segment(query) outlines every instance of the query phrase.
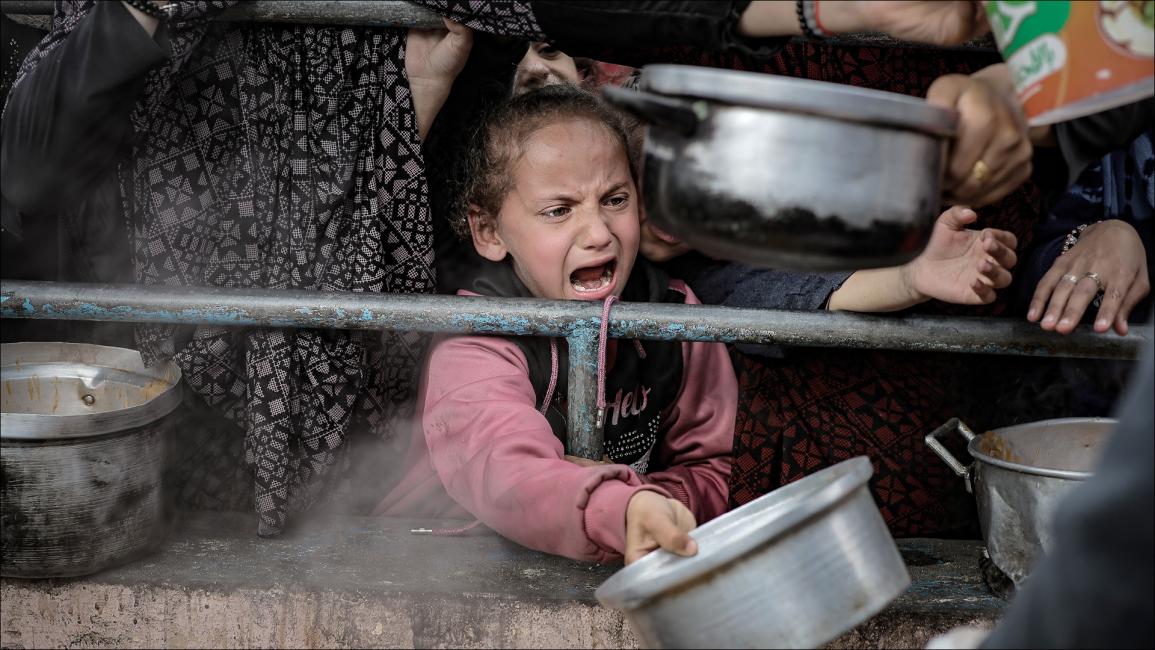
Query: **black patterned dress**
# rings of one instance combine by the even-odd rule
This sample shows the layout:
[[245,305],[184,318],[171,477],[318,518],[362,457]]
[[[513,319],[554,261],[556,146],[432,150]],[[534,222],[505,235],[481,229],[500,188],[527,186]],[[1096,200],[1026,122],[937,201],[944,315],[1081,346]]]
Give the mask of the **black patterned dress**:
[[[72,99],[106,137],[117,120],[126,122],[123,141],[101,143],[118,180],[131,233],[136,281],[149,285],[242,287],[426,294],[434,288],[432,228],[424,166],[404,64],[405,29],[210,22],[232,2],[180,1],[171,22],[140,51],[156,46],[160,54],[147,72],[121,80],[107,78],[116,51],[132,47],[131,38],[150,40],[119,3],[60,2],[49,34],[25,61],[14,91],[31,97],[4,120],[22,120],[23,133],[34,138],[35,110],[48,108],[46,135],[58,137],[70,116],[51,113],[51,97],[69,96],[48,75],[87,72],[80,84],[105,76],[103,91]],[[137,343],[147,361],[174,358],[193,393],[244,431],[244,457],[254,483],[246,498],[255,502],[261,535],[278,535],[291,514],[307,508],[349,463],[346,441],[352,434],[391,438],[410,414],[425,337],[415,334],[202,326],[188,327],[152,325],[138,328]],[[540,39],[531,11],[521,2],[490,7],[431,3],[474,26]],[[219,476],[195,476],[218,471],[205,457],[191,452],[177,462],[190,481],[230,488]],[[68,146],[86,152],[96,135],[80,134]],[[71,177],[98,176],[99,169],[80,168]]]

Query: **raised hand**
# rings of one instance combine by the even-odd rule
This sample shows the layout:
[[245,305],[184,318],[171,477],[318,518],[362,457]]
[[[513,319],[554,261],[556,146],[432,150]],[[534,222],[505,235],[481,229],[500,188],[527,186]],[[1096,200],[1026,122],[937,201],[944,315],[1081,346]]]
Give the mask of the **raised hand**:
[[922,254],[902,268],[904,281],[915,299],[935,299],[957,304],[987,304],[994,301],[997,290],[1009,285],[1012,278],[1010,271],[1018,261],[1014,250],[1018,242],[1012,233],[997,229],[969,230],[966,226],[977,220],[977,214],[969,208],[955,206],[942,213],[935,224],[930,241]]
[[467,62],[472,46],[473,38],[471,29],[449,19],[443,18],[446,29],[410,29],[406,38],[405,60],[406,72],[413,98],[414,109],[417,117],[419,135],[424,139],[434,119],[448,97],[455,79]]

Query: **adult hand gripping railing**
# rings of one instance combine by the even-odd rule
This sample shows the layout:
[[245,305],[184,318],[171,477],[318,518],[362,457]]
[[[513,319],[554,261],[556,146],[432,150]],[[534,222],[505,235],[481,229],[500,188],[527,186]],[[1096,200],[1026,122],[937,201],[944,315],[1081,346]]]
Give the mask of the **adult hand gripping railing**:
[[[602,303],[505,298],[255,289],[183,288],[152,286],[62,283],[0,280],[0,317],[67,320],[379,330],[404,330],[437,333],[565,337],[570,351],[568,453],[592,459],[603,457],[602,441],[595,425],[597,345]],[[1095,333],[1084,326],[1063,337],[1020,319],[874,315],[837,312],[740,309],[716,306],[626,302],[613,307],[608,335],[615,338],[753,343],[798,346],[1117,359],[1133,359],[1153,336],[1152,326],[1135,326],[1127,337]]]

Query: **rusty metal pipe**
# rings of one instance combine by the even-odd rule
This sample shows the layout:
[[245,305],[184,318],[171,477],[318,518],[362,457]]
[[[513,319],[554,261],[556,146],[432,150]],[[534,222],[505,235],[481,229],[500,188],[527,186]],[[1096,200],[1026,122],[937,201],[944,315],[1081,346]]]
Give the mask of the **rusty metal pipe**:
[[[0,280],[0,317],[227,326],[255,326],[379,330],[404,330],[440,333],[567,337],[570,349],[570,453],[598,460],[603,454],[595,425],[596,341],[602,305],[588,302],[505,298],[255,289],[183,288],[152,286],[62,283]],[[837,312],[740,309],[716,306],[639,303],[619,303],[610,314],[609,335],[615,338],[759,343],[782,345],[1116,359],[1134,359],[1153,336],[1152,326],[1136,326],[1127,337],[1095,333],[1085,326],[1063,337],[1018,319],[872,315]]]

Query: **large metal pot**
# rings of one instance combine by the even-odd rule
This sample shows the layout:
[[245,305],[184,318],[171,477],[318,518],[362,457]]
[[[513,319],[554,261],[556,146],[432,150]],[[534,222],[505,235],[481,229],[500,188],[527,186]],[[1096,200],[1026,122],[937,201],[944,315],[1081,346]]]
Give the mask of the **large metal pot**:
[[[1057,506],[1070,490],[1092,475],[1091,471],[1107,442],[1117,420],[1102,418],[1072,418],[1041,421],[997,429],[977,437],[964,423],[954,417],[926,437],[926,442],[966,483],[967,490],[975,494],[983,536],[992,562],[1016,584],[1021,584],[1036,561],[1053,546],[1052,520]],[[969,466],[961,464],[937,439],[956,432],[968,441],[967,451],[974,460]]]
[[700,548],[696,556],[684,558],[659,550],[620,570],[597,589],[596,596],[602,604],[622,610],[647,647],[662,648],[817,647],[876,614],[910,584],[906,567],[866,485],[872,471],[868,458],[856,457],[773,491],[690,532]]
[[84,575],[131,560],[156,546],[168,531],[172,511],[163,482],[167,456],[170,421],[166,416],[181,403],[180,370],[170,363],[146,369],[137,351],[96,345],[61,343],[13,343],[0,346],[2,390],[0,462],[0,576],[29,578]]
[[648,219],[710,255],[754,264],[819,270],[887,266],[908,262],[923,249],[941,205],[940,188],[949,138],[956,130],[957,114],[911,97],[830,83],[690,66],[658,65],[644,67],[640,92],[606,87],[605,97],[649,123],[645,144],[643,192]]

